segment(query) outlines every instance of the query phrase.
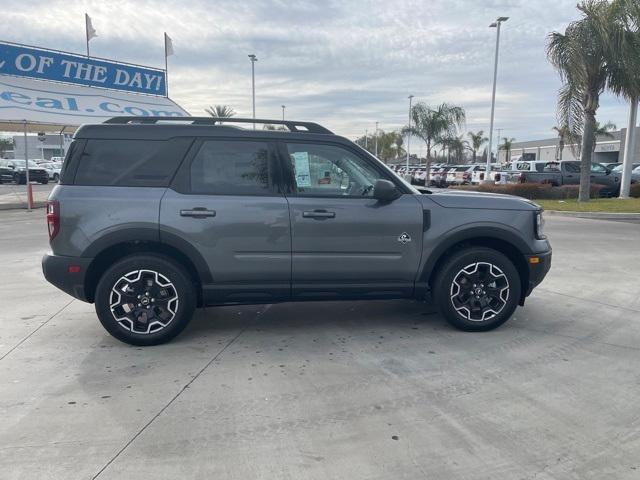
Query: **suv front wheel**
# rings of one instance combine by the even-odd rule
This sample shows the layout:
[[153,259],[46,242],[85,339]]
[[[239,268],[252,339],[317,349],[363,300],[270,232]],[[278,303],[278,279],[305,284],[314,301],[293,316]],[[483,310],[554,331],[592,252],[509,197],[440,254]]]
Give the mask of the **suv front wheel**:
[[196,302],[195,288],[189,274],[178,264],[166,257],[152,254],[139,254],[126,257],[117,262],[105,271],[96,287],[95,304],[96,312],[104,328],[114,337],[128,344],[144,346],[155,345],[169,341],[180,333],[188,324],[193,314]]
[[450,324],[465,331],[486,331],[496,328],[508,320],[517,306],[521,293],[520,277],[516,268],[506,256],[495,250],[483,247],[471,247],[455,252],[440,269],[433,284],[434,297],[439,310]]

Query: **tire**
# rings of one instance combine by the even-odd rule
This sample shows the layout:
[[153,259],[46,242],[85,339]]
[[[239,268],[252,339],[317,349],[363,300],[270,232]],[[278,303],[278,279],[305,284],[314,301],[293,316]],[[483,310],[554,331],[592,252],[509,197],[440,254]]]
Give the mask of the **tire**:
[[24,181],[22,181],[21,177],[19,174],[15,174],[13,178],[14,178],[14,180],[15,184],[19,185],[26,184],[26,177]]
[[437,272],[433,286],[434,300],[440,312],[451,325],[465,331],[487,331],[497,328],[509,319],[518,305],[521,293],[521,282],[519,274],[513,263],[503,254],[493,249],[482,247],[470,247],[458,251],[451,255]]
[[39,183],[43,184],[47,184],[49,183],[49,179],[47,178],[45,179],[40,181]]
[[53,181],[57,183],[59,183],[59,174],[55,173],[53,177]]
[[[105,271],[97,285],[95,299],[95,310],[102,325],[112,336],[125,343],[140,346],[148,346],[162,344],[174,338],[186,327],[192,318],[196,303],[196,287],[189,274],[179,264],[164,256],[150,253],[130,255],[117,262]],[[128,286],[129,292],[124,291]]]

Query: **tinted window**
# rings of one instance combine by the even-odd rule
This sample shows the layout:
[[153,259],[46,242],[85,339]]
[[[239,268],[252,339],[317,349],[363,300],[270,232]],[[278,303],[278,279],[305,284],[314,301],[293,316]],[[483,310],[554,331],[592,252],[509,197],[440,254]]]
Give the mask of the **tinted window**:
[[192,163],[190,172],[191,180],[191,191],[195,193],[216,194],[257,195],[270,193],[269,186],[269,151],[267,143],[255,141],[225,141],[212,140],[204,142]]
[[570,173],[580,173],[580,164],[578,163],[565,163],[565,170]]
[[599,164],[592,164],[591,167],[591,172],[594,173],[598,173],[605,174],[607,171],[607,169],[603,166]]
[[164,141],[136,140],[87,140],[86,145],[80,159],[75,178],[75,184],[82,185],[123,186],[168,186],[177,168],[182,160],[191,141],[187,138],[177,138]]
[[331,145],[287,144],[292,169],[294,177],[294,185],[299,195],[352,196],[371,196],[377,179],[382,178],[381,174],[370,164],[366,160],[343,148]]

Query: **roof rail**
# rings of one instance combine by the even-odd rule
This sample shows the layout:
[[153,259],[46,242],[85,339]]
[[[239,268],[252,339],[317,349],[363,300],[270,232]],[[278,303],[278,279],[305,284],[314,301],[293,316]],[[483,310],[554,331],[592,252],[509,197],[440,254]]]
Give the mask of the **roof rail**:
[[119,117],[113,117],[103,122],[106,124],[154,124],[163,122],[178,123],[187,123],[193,125],[218,125],[222,123],[238,123],[249,124],[282,125],[286,126],[291,132],[306,133],[333,134],[330,130],[314,122],[306,122],[283,120],[261,119],[233,118],[211,117],[180,117],[158,116],[121,116]]

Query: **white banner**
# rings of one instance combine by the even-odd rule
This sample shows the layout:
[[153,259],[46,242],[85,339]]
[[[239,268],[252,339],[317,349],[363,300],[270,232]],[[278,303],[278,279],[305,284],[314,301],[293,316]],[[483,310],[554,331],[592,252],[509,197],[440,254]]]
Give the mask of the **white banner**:
[[0,122],[17,122],[25,120],[29,122],[76,126],[86,123],[98,123],[115,116],[156,116],[179,117],[190,116],[187,112],[170,99],[163,97],[140,95],[66,84],[0,75]]

